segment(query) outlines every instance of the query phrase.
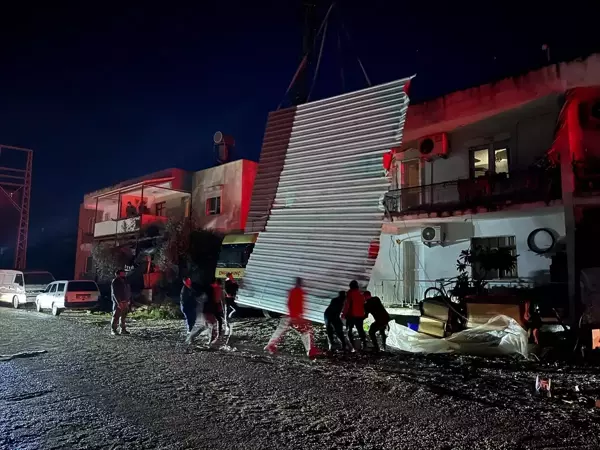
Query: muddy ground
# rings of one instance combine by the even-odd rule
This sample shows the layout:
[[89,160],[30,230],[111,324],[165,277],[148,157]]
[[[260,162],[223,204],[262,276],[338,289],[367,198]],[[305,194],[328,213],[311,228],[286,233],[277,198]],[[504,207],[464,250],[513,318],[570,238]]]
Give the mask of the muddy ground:
[[[187,448],[244,449],[359,449],[600,449],[600,410],[592,404],[600,395],[598,370],[465,357],[394,354],[379,358],[368,355],[328,358],[310,362],[302,354],[300,341],[291,335],[277,356],[265,355],[262,350],[277,321],[262,319],[246,319],[236,323],[231,344],[236,351],[209,351],[199,348],[188,354],[183,345],[182,321],[138,321],[130,324],[131,336],[110,336],[107,317],[67,312],[57,318],[30,310],[14,310],[2,307],[0,311],[0,356],[43,349],[47,352],[27,357],[0,360],[0,449],[183,449]],[[533,392],[535,374],[551,376],[556,398],[538,398]],[[318,331],[319,342],[324,345],[323,332]]]

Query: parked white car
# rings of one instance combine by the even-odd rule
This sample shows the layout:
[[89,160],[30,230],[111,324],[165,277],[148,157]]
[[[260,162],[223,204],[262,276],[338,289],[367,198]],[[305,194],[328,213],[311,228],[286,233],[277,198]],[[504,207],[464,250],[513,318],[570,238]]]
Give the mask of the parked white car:
[[50,283],[44,291],[37,296],[36,301],[36,308],[38,312],[47,309],[51,310],[53,315],[58,316],[64,309],[91,309],[96,305],[100,296],[100,292],[97,285],[94,281],[84,280],[61,280]]
[[0,302],[12,303],[13,307],[16,308],[27,303],[34,303],[39,293],[44,291],[48,284],[55,280],[53,276],[50,272],[42,271],[31,271],[9,270],[0,269]]

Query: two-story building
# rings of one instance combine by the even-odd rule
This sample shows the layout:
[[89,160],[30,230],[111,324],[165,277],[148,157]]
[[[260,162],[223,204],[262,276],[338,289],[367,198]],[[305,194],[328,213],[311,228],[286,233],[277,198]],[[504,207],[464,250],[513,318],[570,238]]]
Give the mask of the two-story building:
[[[573,214],[572,205],[562,200],[571,190],[561,179],[561,168],[547,169],[549,159],[557,147],[566,118],[565,107],[570,94],[581,87],[600,86],[600,57],[594,55],[586,60],[551,66],[516,77],[450,94],[438,99],[409,106],[402,147],[395,149],[390,169],[391,189],[384,201],[388,221],[384,225],[377,262],[372,273],[370,288],[383,298],[387,304],[410,306],[421,300],[426,289],[437,284],[435,280],[457,276],[457,260],[461,252],[474,246],[508,249],[518,257],[514,271],[485,274],[491,284],[535,285],[554,282],[566,285],[568,234],[569,217]],[[564,161],[574,160],[572,146],[567,145]],[[581,110],[580,119],[593,113]]]
[[86,194],[80,207],[75,274],[75,279],[93,276],[92,248],[94,243],[105,242],[117,245],[134,245],[145,230],[154,225],[159,233],[162,225],[170,219],[179,220],[192,219],[196,227],[214,230],[224,234],[243,230],[250,206],[250,198],[257,167],[257,163],[247,160],[238,160],[196,172],[179,169],[169,169],[120,183],[116,185]]

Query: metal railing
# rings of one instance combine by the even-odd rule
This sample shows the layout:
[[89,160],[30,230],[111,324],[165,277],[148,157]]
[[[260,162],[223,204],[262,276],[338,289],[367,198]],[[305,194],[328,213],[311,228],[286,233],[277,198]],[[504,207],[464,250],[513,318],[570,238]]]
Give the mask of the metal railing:
[[549,202],[561,197],[561,190],[560,179],[557,173],[551,174],[545,171],[532,170],[525,172],[515,172],[508,175],[501,174],[469,179],[459,179],[446,182],[398,189],[389,192],[385,195],[384,202],[386,211],[402,215],[437,212],[485,207],[491,208],[518,203],[527,203],[539,201]]

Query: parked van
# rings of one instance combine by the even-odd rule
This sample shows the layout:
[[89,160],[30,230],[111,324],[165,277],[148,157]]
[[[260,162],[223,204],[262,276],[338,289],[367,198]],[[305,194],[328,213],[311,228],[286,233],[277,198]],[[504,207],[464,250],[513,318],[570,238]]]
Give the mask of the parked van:
[[50,272],[40,271],[31,271],[9,270],[0,269],[0,302],[12,303],[13,307],[16,308],[27,303],[34,303],[38,294],[44,290],[49,284],[55,280],[53,276]]
[[97,305],[100,294],[99,288],[94,281],[86,280],[60,280],[50,283],[42,293],[38,294],[35,302],[37,311],[40,312],[45,309],[51,310],[53,315],[57,316],[65,309],[91,309]]

